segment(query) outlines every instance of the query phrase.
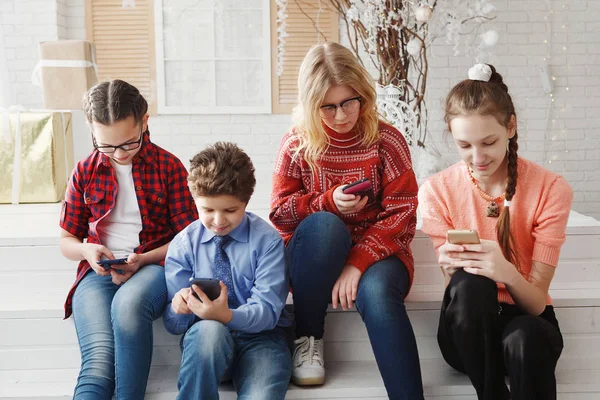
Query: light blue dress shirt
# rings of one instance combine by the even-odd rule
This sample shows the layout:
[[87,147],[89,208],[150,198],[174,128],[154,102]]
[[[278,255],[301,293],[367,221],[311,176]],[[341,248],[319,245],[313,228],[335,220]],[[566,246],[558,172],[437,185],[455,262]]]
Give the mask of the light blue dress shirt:
[[[265,221],[247,211],[242,221],[229,235],[233,239],[225,245],[225,251],[230,261],[235,295],[241,305],[236,309],[232,309],[233,317],[227,326],[232,330],[254,333],[272,329],[278,325],[284,327],[291,325],[291,318],[284,308],[289,290],[289,278],[285,260],[285,250],[284,243],[279,233]],[[183,334],[192,326],[196,318],[195,314],[176,314],[171,307],[173,296],[183,288],[190,287],[190,278],[213,278],[212,266],[216,251],[213,233],[202,225],[198,219],[176,235],[169,246],[165,263],[166,282],[168,291],[168,302],[163,317],[166,329],[173,334]]]

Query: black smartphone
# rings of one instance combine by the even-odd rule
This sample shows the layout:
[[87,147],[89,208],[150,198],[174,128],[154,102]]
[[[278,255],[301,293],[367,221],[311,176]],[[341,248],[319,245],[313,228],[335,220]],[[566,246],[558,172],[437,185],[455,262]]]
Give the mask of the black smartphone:
[[117,259],[111,259],[113,260],[107,259],[99,260],[98,263],[106,269],[110,269],[112,265],[121,264],[126,264],[127,262],[127,258],[119,258]]
[[[219,297],[221,291],[220,284],[218,279],[210,278],[196,278],[191,281],[190,288],[192,284],[193,285],[197,285],[206,295],[212,301]],[[199,299],[199,297],[196,292],[192,288],[192,293],[195,297]]]

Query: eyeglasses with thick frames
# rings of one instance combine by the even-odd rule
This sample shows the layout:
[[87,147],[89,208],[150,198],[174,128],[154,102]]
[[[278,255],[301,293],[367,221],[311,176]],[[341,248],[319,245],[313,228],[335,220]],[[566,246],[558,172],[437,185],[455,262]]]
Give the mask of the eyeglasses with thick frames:
[[98,146],[98,145],[94,136],[92,132],[92,139],[94,148],[100,152],[105,154],[109,154],[113,153],[118,149],[125,151],[131,151],[139,148],[142,142],[143,138],[143,125],[140,130],[140,135],[139,139],[135,140],[136,141],[127,142],[117,146],[105,145],[107,146]]
[[344,114],[348,115],[356,113],[360,108],[362,100],[362,96],[358,96],[353,98],[348,99],[338,104],[329,104],[321,106],[319,109],[320,117],[328,119],[335,118],[337,111],[338,107],[341,108]]

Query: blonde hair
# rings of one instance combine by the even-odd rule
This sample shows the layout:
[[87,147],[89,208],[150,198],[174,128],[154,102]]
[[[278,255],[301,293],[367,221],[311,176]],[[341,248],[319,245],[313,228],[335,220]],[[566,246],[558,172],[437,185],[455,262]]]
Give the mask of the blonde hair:
[[314,172],[316,163],[329,145],[329,138],[323,126],[319,111],[326,94],[331,87],[339,85],[346,85],[355,90],[362,99],[360,113],[356,125],[356,130],[362,134],[362,145],[370,146],[379,140],[379,133],[378,126],[379,120],[376,102],[376,93],[373,80],[369,73],[359,62],[352,52],[338,43],[327,42],[312,47],[306,55],[299,69],[298,82],[298,104],[293,111],[293,118],[294,126],[299,138],[299,143],[295,150],[295,158],[302,152],[305,160]]
[[[473,115],[494,116],[498,123],[508,129],[512,117],[516,117],[514,104],[502,77],[493,66],[489,65],[492,71],[489,82],[480,81],[467,79],[459,83],[451,90],[446,99],[445,108],[445,120],[450,130],[450,123],[456,117]],[[514,238],[510,230],[510,217],[509,206],[505,206],[500,215],[496,227],[497,238],[505,258],[519,269],[518,256]],[[518,176],[517,170],[518,150],[518,134],[515,125],[515,132],[513,137],[509,139],[507,155],[507,185],[505,195],[506,200],[511,201],[516,191],[517,180]]]

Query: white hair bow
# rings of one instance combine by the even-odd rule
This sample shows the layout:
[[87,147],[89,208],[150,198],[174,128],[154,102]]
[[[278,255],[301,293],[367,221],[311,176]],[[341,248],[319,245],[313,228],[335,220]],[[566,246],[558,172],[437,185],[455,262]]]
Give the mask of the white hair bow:
[[485,64],[476,64],[468,70],[468,76],[470,80],[475,80],[480,81],[489,82],[492,74],[492,71],[489,65]]

